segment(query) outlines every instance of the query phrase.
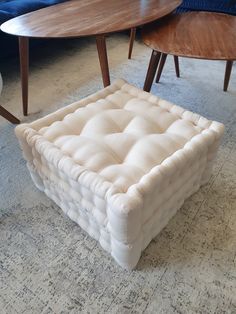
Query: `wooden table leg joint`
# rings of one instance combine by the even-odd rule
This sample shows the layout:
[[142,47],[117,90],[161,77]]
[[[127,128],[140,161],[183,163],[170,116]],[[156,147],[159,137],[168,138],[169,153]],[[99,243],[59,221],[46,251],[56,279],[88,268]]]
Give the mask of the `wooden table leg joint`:
[[23,112],[23,113],[26,117],[28,114],[28,85],[29,65],[29,52],[28,41],[29,41],[27,37],[19,37],[19,46],[20,64],[21,78],[22,92]]
[[161,55],[160,62],[157,75],[156,78],[156,83],[158,83],[160,79],[165,63],[166,62],[167,54],[163,53]]
[[153,50],[152,53],[146,77],[143,90],[149,92],[150,92],[151,88],[156,72],[160,60],[161,54],[161,53],[157,51]]
[[110,80],[109,67],[107,53],[106,44],[106,40],[105,35],[98,35],[100,36],[96,36],[96,40],[98,55],[99,58],[102,75],[104,87],[106,87],[110,85]]
[[130,35],[129,50],[128,55],[128,59],[131,59],[132,55],[134,41],[136,36],[136,28],[131,28]]
[[20,120],[18,119],[3,107],[0,104],[0,116],[1,116],[6,119],[10,122],[14,124],[19,124],[20,122]]
[[225,91],[225,93],[228,89],[228,87],[230,79],[232,69],[233,63],[233,61],[229,60],[226,63],[225,76],[224,80],[224,84],[223,91]]

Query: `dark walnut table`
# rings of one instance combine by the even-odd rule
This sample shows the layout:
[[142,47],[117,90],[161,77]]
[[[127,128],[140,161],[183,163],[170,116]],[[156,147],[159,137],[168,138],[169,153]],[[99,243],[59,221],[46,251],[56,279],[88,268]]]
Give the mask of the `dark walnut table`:
[[85,0],[73,0],[52,6],[20,16],[4,23],[1,27],[2,31],[19,37],[22,90],[23,108],[23,114],[27,116],[28,108],[28,39],[32,37],[35,38],[69,38],[87,36],[95,36],[104,86],[108,86],[110,83],[108,60],[106,46],[105,35],[109,33],[130,29],[152,22],[172,12],[181,4],[181,0]]
[[153,50],[150,61],[144,86],[144,91],[150,91],[159,62],[160,64],[157,76],[158,81],[165,62],[166,56],[170,54],[175,56],[176,74],[179,75],[178,61],[177,56],[184,57],[213,60],[223,60],[227,61],[225,74],[224,89],[226,92],[228,85],[233,63],[236,58],[236,17],[229,15],[211,12],[188,12],[190,13],[172,14],[158,22],[149,25],[144,27],[142,33],[142,37],[145,44]]

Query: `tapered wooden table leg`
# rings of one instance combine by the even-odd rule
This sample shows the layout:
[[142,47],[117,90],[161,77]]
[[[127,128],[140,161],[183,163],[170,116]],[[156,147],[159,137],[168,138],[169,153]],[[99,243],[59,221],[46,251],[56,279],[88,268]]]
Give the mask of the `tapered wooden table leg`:
[[136,28],[131,28],[130,35],[129,48],[128,59],[131,59],[132,56],[133,46],[136,34]]
[[158,66],[161,54],[160,52],[153,50],[152,53],[146,77],[144,85],[143,90],[149,92],[151,89],[152,84],[156,73],[157,67]]
[[225,75],[224,81],[224,85],[223,90],[226,91],[227,91],[228,87],[231,74],[233,63],[233,61],[228,60],[226,64]]
[[163,53],[161,55],[159,69],[158,67],[158,72],[156,78],[156,83],[158,83],[160,79],[165,63],[166,62],[167,54]]
[[20,120],[19,120],[13,115],[4,108],[1,105],[0,108],[0,116],[4,117],[6,119],[10,122],[14,124],[19,124],[20,122]]
[[26,117],[28,113],[28,85],[29,65],[29,55],[28,38],[26,37],[19,37],[19,44],[20,62],[21,78],[22,92],[23,112],[23,113]]
[[175,66],[176,75],[179,79],[180,75],[179,62],[179,60],[178,56],[174,56],[174,60]]
[[108,61],[106,45],[106,42],[105,35],[100,35],[96,37],[96,39],[97,49],[99,58],[102,75],[104,87],[109,86],[110,84],[110,78]]

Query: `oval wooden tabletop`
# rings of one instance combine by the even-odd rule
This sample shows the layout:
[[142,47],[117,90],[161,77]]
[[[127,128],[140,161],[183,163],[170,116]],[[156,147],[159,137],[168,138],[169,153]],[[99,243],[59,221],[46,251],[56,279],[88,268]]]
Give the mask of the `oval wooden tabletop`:
[[168,54],[179,56],[215,60],[236,60],[236,16],[233,16],[219,13],[203,12],[188,12],[190,13],[177,14],[173,14],[154,24],[144,27],[142,34],[142,37],[145,44],[154,50]]
[[182,0],[85,0],[73,0],[52,6],[17,17],[2,24],[1,31],[14,35],[26,37],[51,38],[76,37],[102,34],[124,30],[143,25],[158,19],[172,12],[181,4]]

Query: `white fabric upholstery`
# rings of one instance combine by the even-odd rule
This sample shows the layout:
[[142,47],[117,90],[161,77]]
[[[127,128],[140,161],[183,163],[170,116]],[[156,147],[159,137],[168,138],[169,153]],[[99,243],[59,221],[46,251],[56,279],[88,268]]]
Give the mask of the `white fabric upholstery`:
[[141,252],[160,231],[181,206],[186,198],[198,190],[200,186],[208,180],[212,165],[224,128],[222,124],[210,121],[200,116],[136,88],[118,79],[114,84],[91,96],[55,112],[30,124],[22,124],[16,128],[16,134],[19,139],[33,180],[38,188],[43,191],[60,206],[67,215],[76,222],[94,238],[98,240],[103,248],[109,252],[121,266],[130,269],[134,268],[140,258]]

